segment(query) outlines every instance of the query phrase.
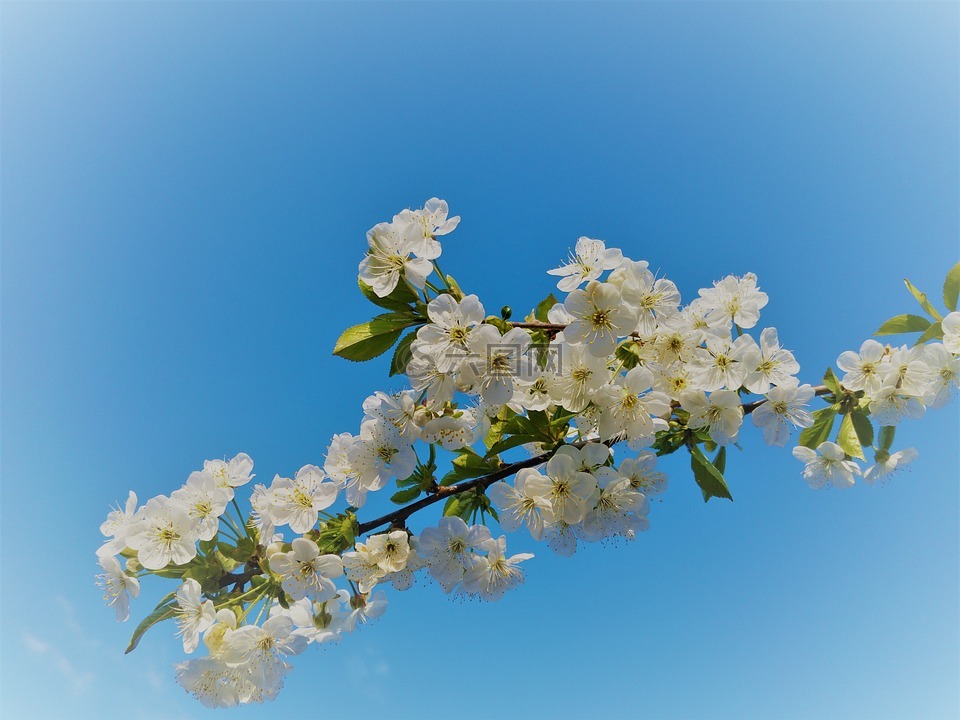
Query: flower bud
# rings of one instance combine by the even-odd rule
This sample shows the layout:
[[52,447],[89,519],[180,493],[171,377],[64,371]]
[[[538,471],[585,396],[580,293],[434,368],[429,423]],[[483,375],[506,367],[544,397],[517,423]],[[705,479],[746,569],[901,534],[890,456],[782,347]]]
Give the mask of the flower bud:
[[413,416],[413,421],[416,426],[422,428],[432,419],[432,414],[426,407],[418,407]]

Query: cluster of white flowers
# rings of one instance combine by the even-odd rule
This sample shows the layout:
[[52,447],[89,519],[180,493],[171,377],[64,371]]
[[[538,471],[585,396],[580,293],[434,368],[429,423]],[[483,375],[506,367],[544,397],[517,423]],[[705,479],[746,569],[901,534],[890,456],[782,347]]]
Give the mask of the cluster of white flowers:
[[[634,537],[648,527],[649,499],[665,491],[668,478],[656,468],[658,456],[687,448],[704,497],[729,497],[723,478],[727,446],[738,442],[745,414],[751,413],[767,444],[784,446],[795,428],[806,429],[793,453],[807,464],[803,474],[813,487],[852,485],[864,447],[872,445],[872,418],[881,428],[874,462],[863,475],[871,481],[911,462],[916,451],[890,452],[891,425],[945,404],[960,381],[960,312],[942,319],[942,342],[894,349],[871,340],[838,358],[842,379],[819,389],[798,383],[799,364],[772,327],[757,327],[767,299],[753,274],[724,277],[684,306],[677,285],[600,240],[581,237],[564,265],[549,271],[565,298],[547,297],[523,322],[511,322],[508,307],[495,317],[439,269],[440,238],[458,226],[445,201],[433,197],[419,210],[406,210],[367,232],[369,250],[359,267],[363,294],[390,312],[345,332],[334,352],[357,361],[382,353],[409,329],[394,355],[390,374],[405,374],[411,388],[389,393],[378,391],[364,400],[358,432],[333,435],[324,462],[252,487],[246,516],[234,496],[235,489],[252,482],[253,461],[245,454],[206,462],[179,490],[139,505],[135,493],[100,526],[106,540],[98,552],[105,600],[124,621],[144,575],[156,574],[181,583],[135,631],[131,650],[151,624],[172,618],[188,655],[203,645],[208,655],[176,665],[177,681],[207,706],[223,707],[275,698],[290,667],[289,659],[310,644],[333,643],[386,611],[385,585],[406,591],[418,573],[435,581],[444,592],[494,601],[525,580],[520,564],[534,556],[528,552],[507,556],[506,537],[491,534],[488,516],[509,533],[523,529],[560,555],[572,555],[578,543]],[[399,511],[360,525],[355,515],[369,495],[393,484]],[[405,527],[412,512],[445,499],[443,518],[418,534]],[[437,480],[437,450],[455,454],[451,472]],[[828,439],[836,415],[844,417],[836,444]],[[532,456],[511,465],[502,455],[525,450]],[[831,405],[812,414],[809,403],[822,394]],[[622,442],[629,449],[616,459],[612,446]],[[711,462],[700,448],[718,451]]]
[[[862,344],[858,352],[846,351],[837,358],[837,366],[843,373],[838,381],[845,390],[859,394],[859,404],[880,428],[895,428],[903,419],[920,419],[927,410],[944,407],[960,384],[960,312],[951,312],[939,322],[943,335],[942,342],[930,342],[918,345],[894,347],[869,339]],[[879,447],[874,454],[874,462],[863,469],[838,443],[823,441],[815,449],[799,446],[794,449],[793,455],[805,463],[803,474],[812,488],[849,487],[855,485],[855,477],[861,475],[871,483],[905,467],[919,456],[913,447],[891,453],[890,447]]]

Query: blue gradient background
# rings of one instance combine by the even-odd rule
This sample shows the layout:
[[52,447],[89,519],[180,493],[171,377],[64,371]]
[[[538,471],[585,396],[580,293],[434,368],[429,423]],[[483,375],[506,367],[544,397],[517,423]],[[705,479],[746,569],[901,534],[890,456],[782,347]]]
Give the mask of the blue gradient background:
[[[131,656],[121,654],[133,625],[161,593],[160,581],[147,582],[130,624],[117,626],[93,582],[99,523],[110,505],[134,487],[141,498],[173,490],[206,458],[250,452],[261,480],[321,461],[330,435],[357,428],[364,396],[386,385],[387,359],[356,366],[329,354],[340,330],[372,314],[354,287],[367,227],[437,194],[464,220],[445,245],[443,266],[493,310],[508,302],[522,314],[554,286],[547,274],[581,234],[603,238],[675,279],[687,299],[723,274],[755,271],[771,299],[763,318],[797,354],[808,382],[891,315],[917,310],[900,283],[906,275],[937,299],[944,272],[958,260],[958,9],[954,3],[528,5],[3,3],[2,12],[2,705],[4,718],[212,718],[173,683],[171,665],[183,655],[169,628],[152,632]],[[727,466],[735,503],[702,502],[683,456],[667,459],[671,489],[652,509],[652,529],[632,545],[585,548],[566,561],[518,534],[511,548],[537,552],[524,587],[496,604],[450,602],[434,585],[392,596],[388,614],[341,645],[301,655],[278,702],[228,713],[245,718],[367,717],[946,718],[958,716],[958,415],[956,402],[897,436],[922,452],[911,471],[882,486],[818,493],[807,488],[788,450],[766,448],[751,428]]]

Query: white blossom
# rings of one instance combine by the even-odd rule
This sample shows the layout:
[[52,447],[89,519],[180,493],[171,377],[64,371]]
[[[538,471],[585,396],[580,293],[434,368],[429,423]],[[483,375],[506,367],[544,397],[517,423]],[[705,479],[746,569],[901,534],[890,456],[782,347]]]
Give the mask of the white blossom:
[[941,327],[944,333],[943,340],[943,346],[950,352],[955,355],[960,355],[960,312],[954,311],[945,316],[941,321]]
[[98,556],[111,556],[119,553],[127,546],[126,535],[137,519],[137,508],[138,498],[134,492],[130,490],[124,508],[117,507],[109,512],[106,519],[100,526],[100,531],[105,537],[109,538],[97,551]]
[[636,317],[632,310],[622,302],[620,292],[613,284],[590,281],[584,290],[575,289],[566,298],[564,307],[575,319],[564,329],[564,339],[571,345],[585,345],[589,353],[597,357],[605,357],[614,351],[618,338],[629,334],[636,327]]
[[449,210],[447,202],[435,197],[426,201],[423,208],[418,210],[405,210],[394,217],[394,223],[408,223],[416,229],[403,234],[410,237],[409,248],[417,257],[430,260],[439,257],[442,249],[440,243],[436,241],[435,237],[446,235],[456,228],[460,220],[459,215],[448,219]]
[[880,366],[885,353],[884,346],[872,339],[867,339],[860,347],[859,354],[852,351],[845,351],[837,358],[837,366],[846,373],[840,380],[841,384],[847,389],[853,391],[864,390],[869,393],[877,391],[882,383]]
[[306,465],[299,470],[293,479],[276,476],[271,487],[269,510],[274,524],[279,525],[288,524],[293,531],[300,534],[310,531],[316,524],[319,512],[324,510],[335,502],[337,494],[337,485],[332,482],[324,482],[325,477],[320,469],[313,465]]
[[735,441],[742,423],[742,407],[738,394],[731,390],[719,390],[712,393],[708,399],[702,390],[690,390],[681,395],[681,406],[689,415],[687,426],[694,429],[706,427],[712,439],[719,445],[726,445]]
[[570,254],[568,262],[555,269],[547,270],[548,274],[562,277],[557,284],[558,289],[564,292],[569,292],[579,287],[583,282],[597,280],[604,271],[614,269],[622,262],[623,256],[620,250],[612,248],[608,249],[603,241],[581,236],[577,242],[575,252]]
[[813,418],[806,408],[816,393],[811,385],[806,384],[798,387],[786,386],[771,387],[767,394],[766,401],[758,406],[752,413],[754,425],[762,429],[764,441],[767,445],[784,446],[790,436],[791,427],[807,428],[813,425]]
[[513,487],[503,481],[492,484],[486,491],[488,496],[499,509],[499,521],[502,528],[509,532],[517,530],[520,526],[525,524],[535,540],[540,540],[543,535],[545,514],[549,514],[553,507],[547,497],[550,490],[550,482],[535,469],[525,468],[518,471]]
[[140,588],[138,579],[125,573],[117,559],[111,555],[99,556],[99,563],[104,572],[96,578],[104,594],[103,598],[107,606],[114,607],[117,622],[125,622],[129,617],[129,608],[130,598],[138,597]]
[[213,601],[208,599],[204,600],[201,595],[201,586],[195,579],[189,578],[184,580],[176,594],[177,605],[176,616],[176,622],[178,629],[178,635],[182,636],[183,648],[186,653],[193,653],[199,644],[200,634],[211,628],[215,621],[216,613]]
[[766,328],[761,332],[759,345],[746,348],[742,360],[746,373],[742,384],[750,393],[767,394],[772,386],[795,386],[799,383],[794,376],[801,368],[790,351],[784,349],[780,346],[776,328]]
[[372,288],[377,297],[386,297],[394,291],[402,277],[417,289],[423,289],[427,278],[433,270],[431,260],[424,258],[411,258],[411,253],[422,241],[421,233],[416,223],[399,221],[389,223],[379,223],[367,232],[369,251],[360,264],[359,269],[360,279]]
[[163,569],[169,562],[175,565],[185,565],[197,555],[196,543],[199,537],[199,519],[189,517],[180,505],[163,496],[159,496],[150,500],[143,509],[142,514],[137,522],[128,532],[127,545],[138,552],[138,560],[144,568],[151,570]]
[[854,483],[854,476],[860,474],[860,467],[853,461],[845,459],[845,454],[838,444],[828,441],[819,444],[817,450],[801,446],[794,447],[793,456],[805,463],[803,474],[809,485],[815,489],[820,489],[829,484],[838,488],[851,487]]
[[872,483],[879,479],[889,476],[902,469],[918,457],[919,453],[912,447],[891,454],[885,451],[878,451],[875,456],[875,463],[864,470],[863,476],[865,481]]
[[463,579],[463,587],[466,592],[479,595],[484,600],[495,601],[501,598],[506,591],[524,582],[523,571],[518,567],[519,563],[534,557],[531,553],[520,553],[507,558],[505,554],[506,550],[506,537],[502,536],[495,540],[491,538],[482,542],[479,548],[487,553],[485,557],[479,558],[467,571]]
[[321,555],[317,544],[308,538],[297,538],[292,541],[290,552],[277,553],[269,557],[271,570],[281,577],[281,583],[285,593],[295,600],[307,598],[316,602],[322,602],[333,597],[337,591],[332,579],[343,575],[343,564],[340,556],[329,554]]

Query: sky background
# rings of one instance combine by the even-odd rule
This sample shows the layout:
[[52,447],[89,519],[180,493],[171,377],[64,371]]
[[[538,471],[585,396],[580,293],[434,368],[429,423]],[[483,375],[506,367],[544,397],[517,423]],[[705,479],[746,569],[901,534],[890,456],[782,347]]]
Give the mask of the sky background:
[[[958,8],[954,3],[676,4],[73,4],[4,2],[2,11],[2,715],[11,718],[213,718],[174,683],[171,666],[184,656],[169,624],[152,631],[133,655],[122,655],[131,630],[172,583],[148,579],[129,624],[117,625],[93,583],[102,517],[131,487],[143,498],[175,490],[206,459],[249,452],[261,482],[322,460],[331,434],[358,428],[362,400],[376,389],[398,389],[385,357],[360,366],[330,355],[340,330],[372,316],[354,283],[367,228],[435,195],[446,198],[462,224],[444,243],[443,267],[492,311],[507,303],[522,315],[555,286],[548,275],[582,234],[603,239],[675,280],[686,298],[727,273],[756,272],[770,299],[760,324],[776,327],[814,384],[842,350],[855,348],[890,315],[918,310],[900,282],[906,275],[938,301],[943,275],[958,259]],[[768,449],[750,424],[726,472],[735,502],[703,502],[683,455],[666,460],[670,489],[652,508],[650,532],[620,547],[590,546],[563,560],[522,533],[511,537],[511,551],[534,551],[525,586],[495,604],[452,601],[433,584],[394,594],[386,616],[338,645],[302,655],[276,703],[218,713],[243,718],[343,717],[950,718],[959,715],[958,411],[955,402],[900,431],[897,444],[921,451],[912,470],[881,486],[815,493],[806,486],[788,449]]]

